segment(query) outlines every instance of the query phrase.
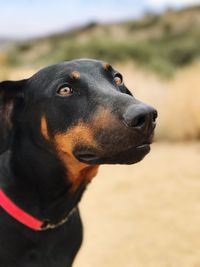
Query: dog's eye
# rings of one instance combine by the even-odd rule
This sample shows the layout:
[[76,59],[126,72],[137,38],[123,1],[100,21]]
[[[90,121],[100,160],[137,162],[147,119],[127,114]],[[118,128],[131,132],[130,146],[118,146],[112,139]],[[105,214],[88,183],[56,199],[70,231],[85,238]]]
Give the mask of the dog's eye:
[[123,84],[123,80],[122,75],[118,73],[118,74],[115,75],[114,80],[117,86],[119,86]]
[[65,86],[58,88],[57,93],[58,95],[63,97],[72,95],[73,94],[73,90],[70,86],[66,85]]

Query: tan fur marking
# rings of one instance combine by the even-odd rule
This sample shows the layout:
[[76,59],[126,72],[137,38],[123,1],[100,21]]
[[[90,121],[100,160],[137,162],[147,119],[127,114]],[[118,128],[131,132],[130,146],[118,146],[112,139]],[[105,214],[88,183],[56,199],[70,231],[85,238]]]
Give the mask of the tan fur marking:
[[70,76],[71,76],[72,79],[79,79],[80,77],[80,73],[77,71],[73,71]]
[[49,140],[49,136],[48,132],[47,123],[45,115],[43,115],[41,119],[41,132],[45,139],[48,140]]
[[77,189],[82,182],[89,183],[92,179],[97,173],[99,165],[90,165],[80,162],[73,154],[73,149],[76,144],[81,144],[91,146],[97,149],[101,154],[101,147],[100,149],[94,139],[94,134],[96,130],[108,128],[112,123],[112,125],[116,124],[117,126],[118,121],[116,117],[112,113],[110,109],[101,108],[98,109],[89,123],[85,123],[81,121],[76,125],[68,130],[64,133],[58,133],[54,135],[54,139],[53,141],[54,145],[59,157],[63,163],[65,167],[68,178],[72,185],[70,190],[73,192]]
[[72,184],[71,191],[75,191],[81,183],[81,182],[86,181],[88,184],[97,173],[99,165],[89,165],[81,162],[76,159],[72,153],[74,145],[81,140],[82,143],[86,145],[90,145],[92,144],[94,148],[96,145],[94,141],[93,136],[92,130],[87,124],[80,122],[79,124],[70,129],[65,133],[59,133],[54,136],[56,149],[58,151],[58,155],[64,164],[68,175],[68,178]]
[[108,71],[111,66],[109,63],[103,63],[103,69],[107,71]]

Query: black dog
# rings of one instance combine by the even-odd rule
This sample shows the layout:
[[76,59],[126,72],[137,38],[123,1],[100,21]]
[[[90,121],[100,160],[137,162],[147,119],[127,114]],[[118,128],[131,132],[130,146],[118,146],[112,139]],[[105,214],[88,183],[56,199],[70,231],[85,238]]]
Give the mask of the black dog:
[[106,63],[95,60],[84,59],[60,63],[41,70],[29,79],[18,81],[5,81],[0,83],[0,188],[0,267],[70,267],[82,242],[82,226],[78,208],[78,204],[87,185],[96,174],[100,164],[132,164],[138,162],[149,152],[157,115],[156,111],[151,107],[136,100],[124,85],[122,75]]

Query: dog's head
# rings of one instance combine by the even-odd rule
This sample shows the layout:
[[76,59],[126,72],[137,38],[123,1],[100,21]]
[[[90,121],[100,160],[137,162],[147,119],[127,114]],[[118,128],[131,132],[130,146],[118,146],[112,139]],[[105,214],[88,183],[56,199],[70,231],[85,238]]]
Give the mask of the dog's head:
[[72,175],[74,169],[83,170],[92,165],[107,164],[132,164],[138,162],[149,152],[154,130],[157,113],[155,109],[135,99],[131,93],[124,84],[122,75],[107,63],[95,60],[85,59],[65,62],[44,68],[29,79],[15,82],[11,81],[7,81],[0,83],[1,107],[0,128],[0,147],[2,152],[8,149],[13,139],[25,134],[29,136],[31,140],[44,147],[45,143],[49,150],[54,151],[67,167],[69,173]]

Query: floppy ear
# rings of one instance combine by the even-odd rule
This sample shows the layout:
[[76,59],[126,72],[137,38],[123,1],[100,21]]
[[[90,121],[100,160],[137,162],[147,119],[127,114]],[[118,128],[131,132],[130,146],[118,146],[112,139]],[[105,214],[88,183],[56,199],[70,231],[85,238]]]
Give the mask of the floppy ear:
[[23,98],[24,94],[24,87],[26,83],[27,80],[22,80],[18,81],[6,81],[0,82],[0,155],[8,149],[11,142],[12,136],[12,129],[13,127],[12,122],[13,110],[15,105],[18,100]]

